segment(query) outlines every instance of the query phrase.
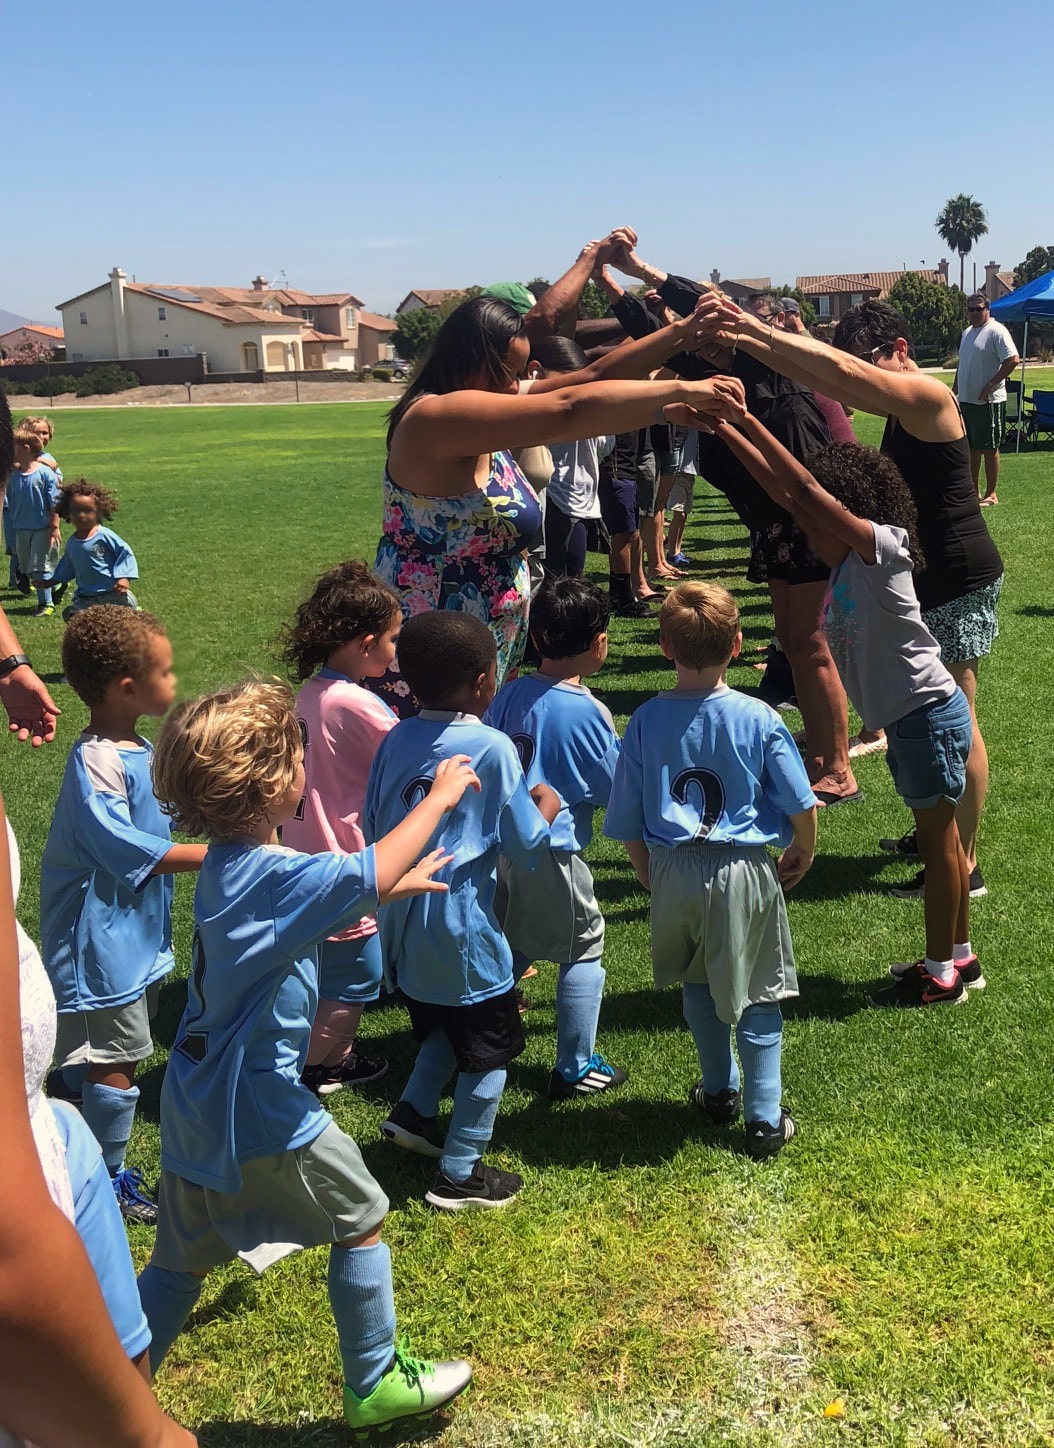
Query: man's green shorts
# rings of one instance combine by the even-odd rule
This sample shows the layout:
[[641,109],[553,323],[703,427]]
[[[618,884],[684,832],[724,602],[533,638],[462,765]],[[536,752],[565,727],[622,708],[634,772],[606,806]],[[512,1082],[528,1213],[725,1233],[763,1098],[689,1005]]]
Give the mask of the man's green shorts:
[[1001,447],[1005,433],[1006,402],[960,403],[969,444],[971,451],[984,451],[997,450]]

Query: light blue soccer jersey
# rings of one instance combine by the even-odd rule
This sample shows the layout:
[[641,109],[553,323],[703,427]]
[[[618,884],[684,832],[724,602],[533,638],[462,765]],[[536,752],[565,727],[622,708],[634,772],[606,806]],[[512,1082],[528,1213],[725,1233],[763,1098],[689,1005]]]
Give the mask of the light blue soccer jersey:
[[605,821],[604,834],[618,840],[644,840],[648,846],[675,846],[702,841],[748,846],[789,844],[793,834],[787,816],[810,809],[816,802],[798,749],[778,714],[765,704],[723,686],[712,691],[663,692],[637,709],[627,725]]
[[551,679],[536,673],[510,682],[500,690],[485,717],[485,722],[507,734],[516,748],[530,788],[544,782],[556,791],[565,807],[550,828],[552,849],[567,851],[584,851],[592,839],[594,809],[606,806],[621,745],[610,713],[585,686]]
[[13,470],[7,486],[6,499],[10,525],[17,531],[32,531],[49,526],[60,495],[59,479],[47,466],[39,466],[31,472],[24,473],[18,469]]
[[61,1012],[86,1011],[121,1006],[135,1000],[172,967],[171,920],[172,876],[151,874],[172,847],[170,824],[153,791],[150,768],[153,750],[148,742],[122,746],[86,732],[76,741],[69,755],[41,865],[41,914],[42,954]]
[[240,1164],[303,1146],[315,1139],[332,1119],[301,1081],[318,997],[318,947],[322,940],[373,911],[378,903],[373,848],[348,856],[331,853],[311,855],[243,840],[210,844],[196,887],[194,957],[187,1004],[168,1064],[161,1099],[161,1159],[163,1167],[194,1183],[228,1193],[241,1187]]
[[392,830],[430,789],[438,762],[458,754],[468,755],[481,783],[481,792],[468,788],[457,806],[446,816],[427,848],[441,847],[455,858],[435,877],[449,885],[449,893],[429,893],[385,905],[377,920],[386,960],[396,968],[399,986],[415,1000],[449,1006],[468,1005],[512,988],[512,955],[493,909],[498,854],[530,870],[550,841],[548,826],[532,800],[516,751],[508,737],[472,716],[425,710],[402,722],[383,739],[373,762],[363,820],[367,840],[378,840]]
[[52,471],[60,483],[63,481],[63,475],[61,469],[53,455],[49,451],[45,451],[39,456],[38,461]]
[[73,535],[68,539],[65,551],[55,570],[52,581],[56,584],[76,580],[78,593],[90,595],[112,592],[116,579],[134,579],[138,577],[138,567],[135,557],[126,542],[109,529],[99,526],[90,537],[82,540]]

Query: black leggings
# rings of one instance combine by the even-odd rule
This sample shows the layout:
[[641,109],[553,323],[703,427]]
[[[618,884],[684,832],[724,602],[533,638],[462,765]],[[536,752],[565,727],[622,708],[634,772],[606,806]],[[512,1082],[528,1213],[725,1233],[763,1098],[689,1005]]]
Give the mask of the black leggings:
[[568,517],[549,496],[546,502],[545,527],[545,567],[548,574],[555,577],[582,577],[584,573],[587,548],[587,529],[586,520]]

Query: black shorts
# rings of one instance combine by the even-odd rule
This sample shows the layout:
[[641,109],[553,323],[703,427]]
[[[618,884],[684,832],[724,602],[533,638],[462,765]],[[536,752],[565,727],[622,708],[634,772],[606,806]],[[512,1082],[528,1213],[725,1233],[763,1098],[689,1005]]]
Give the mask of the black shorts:
[[423,1002],[405,996],[414,1038],[422,1044],[437,1028],[445,1033],[454,1053],[457,1069],[462,1072],[478,1073],[502,1068],[522,1053],[526,1044],[522,1021],[517,1002],[517,991],[513,988],[503,994],[475,1003],[453,1007]]
[[610,535],[636,533],[639,528],[639,514],[636,479],[616,478],[612,480],[601,479],[598,488],[598,496],[602,519]]
[[810,549],[803,532],[788,516],[785,521],[781,519],[774,520],[752,536],[751,556],[746,578],[751,582],[762,583],[772,580],[796,584],[824,582],[829,579],[831,570]]

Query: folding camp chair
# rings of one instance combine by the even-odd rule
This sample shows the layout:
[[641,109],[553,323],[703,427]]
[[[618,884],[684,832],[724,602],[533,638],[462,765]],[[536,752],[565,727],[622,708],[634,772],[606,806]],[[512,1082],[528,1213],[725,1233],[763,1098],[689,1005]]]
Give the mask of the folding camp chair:
[[1042,436],[1054,441],[1054,391],[1034,389],[1029,399],[1030,408],[1025,417],[1025,434],[1028,441],[1033,444]]
[[1004,447],[1009,448],[1010,443],[1016,443],[1018,431],[1023,427],[1022,413],[1023,409],[1023,383],[1019,380],[1008,380],[1005,384],[1007,395],[1005,417]]

